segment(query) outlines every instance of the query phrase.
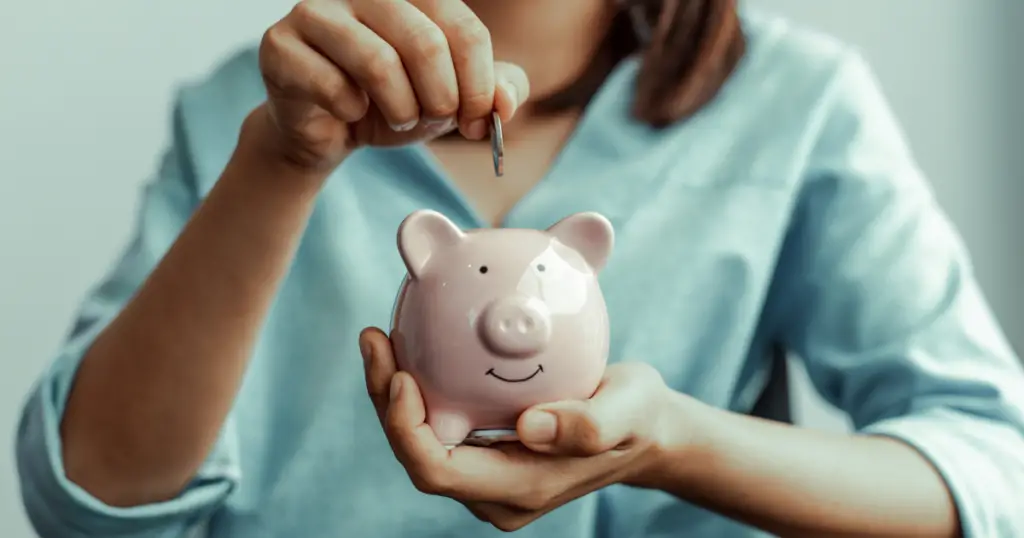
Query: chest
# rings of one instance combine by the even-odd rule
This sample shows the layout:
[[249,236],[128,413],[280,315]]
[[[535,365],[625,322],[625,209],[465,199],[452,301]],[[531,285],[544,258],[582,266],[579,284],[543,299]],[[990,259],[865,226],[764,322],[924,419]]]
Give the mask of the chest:
[[[581,198],[552,191],[552,184],[522,200],[516,218],[537,229],[578,210],[594,209],[608,216],[616,230],[615,248],[599,279],[609,312],[611,334],[610,360],[641,360],[654,364],[675,388],[726,406],[730,383],[734,382],[755,336],[788,218],[787,194],[783,190],[744,186],[717,188],[688,181],[667,181],[656,188],[593,198],[592,205],[573,207]],[[395,233],[403,217],[427,204],[452,217],[463,228],[473,225],[468,218],[460,219],[457,201],[426,203],[420,198],[381,196],[389,202],[371,214],[358,205],[372,196],[346,189],[329,192],[311,222],[279,305],[280,330],[275,339],[284,350],[305,347],[306,366],[316,372],[318,381],[336,378],[343,363],[347,379],[357,379],[348,390],[362,391],[355,336],[366,325],[389,329],[395,295],[406,272],[395,244]],[[339,352],[351,355],[353,360],[342,363],[317,356]],[[684,169],[670,174],[687,177]],[[595,175],[593,181],[599,185],[605,180]]]
[[[419,500],[403,504],[405,523],[416,527],[418,536],[451,536],[452,525],[466,525],[467,535],[484,536],[459,506],[426,502],[419,498],[392,456],[366,393],[357,339],[360,330],[370,325],[388,329],[394,300],[405,271],[395,245],[395,231],[404,216],[427,205],[453,216],[463,226],[471,225],[456,200],[443,196],[433,197],[408,187],[400,189],[378,178],[386,159],[365,165],[366,176],[351,177],[325,191],[257,347],[234,413],[247,448],[246,488],[234,498],[237,512],[257,512],[260,506],[276,506],[275,519],[323,517],[323,528],[341,528],[362,521],[384,526],[397,524],[389,513],[376,511],[380,498]],[[595,197],[580,196],[581,189],[561,186],[565,178],[529,195],[515,216],[516,222],[536,226],[578,210],[595,209],[609,216],[616,229],[616,246],[599,278],[610,316],[610,361],[635,360],[651,363],[673,388],[720,407],[729,406],[749,361],[788,208],[784,191],[746,187],[714,188],[687,180],[685,170],[674,171],[654,189],[640,183],[627,190],[615,170],[586,177],[596,185],[619,185],[622,190]],[[330,496],[300,502],[291,489],[324,482],[326,476],[343,476],[358,495],[342,510]],[[365,204],[379,202],[371,212]],[[370,530],[360,526],[352,535]]]
[[446,176],[483,222],[495,226],[500,225],[515,206],[548,175],[579,119],[574,113],[557,117],[533,120],[529,125],[520,127],[513,123],[506,126],[504,139],[503,176],[497,177],[493,173],[492,150],[488,141],[469,141],[456,137],[434,141],[426,147],[436,161],[438,172]]

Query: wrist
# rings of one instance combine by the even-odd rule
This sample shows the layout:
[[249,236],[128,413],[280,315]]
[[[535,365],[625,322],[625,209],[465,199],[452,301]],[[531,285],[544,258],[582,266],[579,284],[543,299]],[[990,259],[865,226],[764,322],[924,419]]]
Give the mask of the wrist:
[[709,424],[714,422],[714,415],[721,412],[687,395],[669,390],[652,427],[649,442],[650,454],[643,458],[643,464],[630,482],[632,486],[667,491],[678,490],[681,484],[692,484],[702,466],[709,464],[709,455],[715,451],[711,446],[711,437],[705,433]]

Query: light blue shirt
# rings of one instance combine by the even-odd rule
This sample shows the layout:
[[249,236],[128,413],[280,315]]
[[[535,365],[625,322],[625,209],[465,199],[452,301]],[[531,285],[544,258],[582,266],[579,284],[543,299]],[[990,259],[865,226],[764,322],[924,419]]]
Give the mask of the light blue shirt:
[[[607,80],[549,173],[507,216],[506,226],[544,228],[572,212],[591,210],[607,215],[618,231],[615,252],[600,278],[611,313],[611,361],[634,357],[656,366],[671,387],[717,407],[747,412],[765,381],[767,348],[777,341],[803,358],[818,391],[850,415],[858,431],[899,437],[925,453],[951,485],[968,537],[1024,537],[1024,375],[979,290],[963,245],[927,186],[869,69],[859,55],[838,43],[772,17],[746,15],[750,52],[719,98],[690,120],[657,132],[629,117],[636,61],[627,61]],[[419,494],[390,452],[364,388],[356,335],[362,327],[386,326],[404,268],[394,245],[401,218],[419,207],[440,210],[465,229],[486,225],[419,147],[361,150],[346,161],[327,183],[287,279],[271,312],[220,440],[188,488],[172,501],[124,509],[106,506],[64,477],[58,425],[77,363],[97,334],[118,312],[164,253],[229,160],[241,121],[264,97],[255,52],[247,51],[223,65],[210,78],[181,90],[173,118],[173,143],[158,172],[146,186],[135,239],[107,278],[86,298],[72,334],[26,404],[17,442],[18,465],[28,513],[42,537],[179,538],[200,524],[214,538],[480,537],[503,535],[451,500]],[[661,493],[615,486],[569,504],[514,534],[526,538],[646,538],[676,536],[754,537],[759,532]]]

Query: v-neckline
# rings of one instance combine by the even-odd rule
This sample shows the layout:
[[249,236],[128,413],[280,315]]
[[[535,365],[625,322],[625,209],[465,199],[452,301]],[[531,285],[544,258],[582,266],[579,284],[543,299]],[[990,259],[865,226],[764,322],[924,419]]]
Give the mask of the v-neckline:
[[[565,171],[573,169],[573,159],[578,158],[580,149],[580,139],[590,132],[601,108],[601,99],[608,90],[618,86],[613,80],[622,74],[628,60],[612,71],[605,82],[582,111],[575,125],[552,160],[551,164],[535,184],[520,197],[502,217],[497,228],[512,228],[527,225],[521,221],[520,214],[525,215],[532,201],[547,189],[558,183]],[[496,228],[491,222],[483,217],[476,207],[457,185],[435,154],[422,142],[407,147],[413,156],[425,167],[428,173],[457,205],[462,217],[468,220],[473,228]],[[501,178],[493,178],[492,181],[501,181]]]
[[[474,228],[504,228],[513,227],[516,220],[516,216],[536,193],[557,179],[562,169],[573,155],[579,133],[586,128],[586,122],[590,114],[585,108],[581,113],[579,118],[545,172],[541,176],[509,209],[502,217],[497,226],[485,219],[477,208],[459,187],[435,154],[425,143],[414,144],[411,148],[418,160],[427,168],[428,172],[457,203],[460,210],[471,223]],[[500,182],[502,178],[494,177],[491,181]],[[484,173],[491,172],[487,168]]]

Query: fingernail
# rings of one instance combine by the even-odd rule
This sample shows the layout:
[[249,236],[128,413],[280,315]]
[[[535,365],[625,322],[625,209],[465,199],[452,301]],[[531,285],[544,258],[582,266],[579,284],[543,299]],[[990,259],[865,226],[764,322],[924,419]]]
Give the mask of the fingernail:
[[482,139],[487,136],[488,127],[486,119],[478,119],[471,122],[466,129],[466,137],[475,140]]
[[430,133],[443,133],[450,130],[455,126],[456,120],[452,116],[447,118],[429,119],[424,122],[425,129]]
[[420,121],[417,119],[403,124],[391,125],[391,129],[396,132],[406,132],[411,130],[417,126]]
[[401,391],[401,381],[400,376],[396,375],[392,377],[390,384],[390,400],[393,402],[398,399]]
[[541,411],[528,411],[523,420],[524,424],[524,436],[527,441],[544,444],[552,442],[555,440],[557,432],[557,422],[556,418],[553,414]]

